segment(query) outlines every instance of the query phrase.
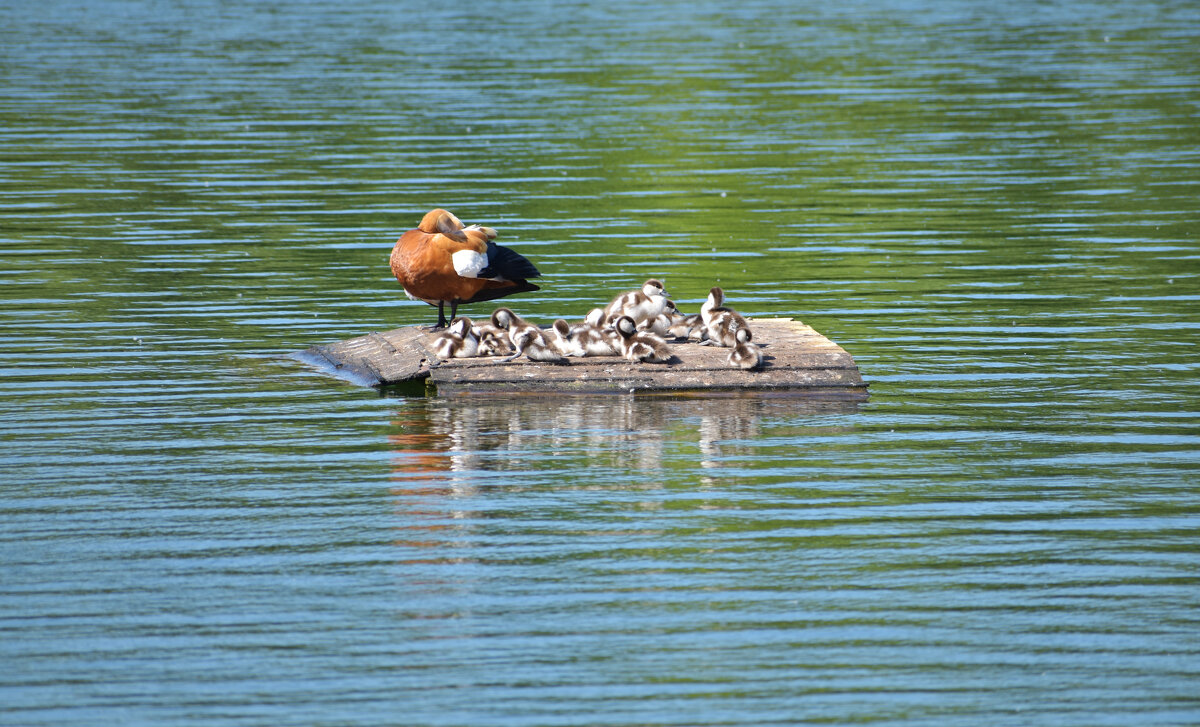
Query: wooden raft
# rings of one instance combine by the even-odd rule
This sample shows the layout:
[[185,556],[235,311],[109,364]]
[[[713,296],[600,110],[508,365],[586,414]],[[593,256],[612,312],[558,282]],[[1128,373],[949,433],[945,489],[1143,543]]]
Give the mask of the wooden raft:
[[439,361],[428,348],[437,334],[414,326],[376,333],[302,351],[296,357],[341,378],[366,386],[382,387],[424,380],[441,395],[532,393],[758,393],[863,400],[867,399],[867,386],[849,353],[805,324],[789,319],[751,319],[756,341],[761,345],[766,365],[758,371],[745,371],[729,366],[727,359],[730,349],[689,343],[670,343],[676,358],[669,364],[637,364],[616,356],[571,358],[566,366],[534,362],[522,357],[506,364],[488,357]]

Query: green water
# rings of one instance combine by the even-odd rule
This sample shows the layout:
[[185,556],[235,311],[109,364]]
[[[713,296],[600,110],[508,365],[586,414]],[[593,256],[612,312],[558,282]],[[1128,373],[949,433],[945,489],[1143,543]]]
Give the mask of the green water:
[[[1200,382],[1200,10],[1193,2],[987,3],[476,3],[457,8],[406,2],[0,2],[0,725],[744,725],[816,723],[890,725],[1176,725],[1200,723]],[[681,308],[694,310],[715,283],[743,313],[800,318],[849,350],[872,388],[866,404],[616,397],[463,402],[387,395],[341,383],[287,357],[308,346],[433,319],[435,309],[406,300],[386,265],[392,242],[435,205],[490,227],[543,270],[542,290],[505,301],[534,322],[576,316],[650,276],[662,278]]]

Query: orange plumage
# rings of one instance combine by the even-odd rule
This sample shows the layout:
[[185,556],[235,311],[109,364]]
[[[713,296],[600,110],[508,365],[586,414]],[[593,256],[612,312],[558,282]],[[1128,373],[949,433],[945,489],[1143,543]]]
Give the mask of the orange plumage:
[[494,299],[517,293],[540,289],[526,280],[541,275],[528,260],[509,249],[491,242],[498,235],[494,229],[474,225],[467,227],[452,213],[440,208],[431,211],[424,216],[418,228],[404,233],[395,244],[390,257],[391,269],[409,297],[437,306],[439,311],[438,329],[446,326],[444,304],[450,303],[452,319],[459,305]]

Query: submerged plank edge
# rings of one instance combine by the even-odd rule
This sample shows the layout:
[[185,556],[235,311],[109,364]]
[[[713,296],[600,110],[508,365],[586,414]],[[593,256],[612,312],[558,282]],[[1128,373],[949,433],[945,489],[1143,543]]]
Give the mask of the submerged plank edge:
[[701,393],[706,392],[785,393],[804,396],[867,399],[867,386],[849,353],[807,325],[790,319],[751,319],[756,342],[760,343],[766,364],[758,371],[744,371],[727,364],[729,349],[699,345],[693,342],[671,344],[676,357],[668,364],[636,364],[617,357],[572,358],[567,365],[536,363],[523,358],[506,363],[494,358],[475,358],[440,361],[430,352],[430,343],[436,334],[425,329],[409,327],[365,335],[299,352],[296,358],[356,384],[377,387],[427,379],[442,396],[527,393]]

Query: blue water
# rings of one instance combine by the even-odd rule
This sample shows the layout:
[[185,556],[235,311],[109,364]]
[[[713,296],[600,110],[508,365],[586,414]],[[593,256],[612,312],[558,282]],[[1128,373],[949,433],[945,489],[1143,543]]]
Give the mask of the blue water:
[[[1200,181],[1200,11],[1191,2],[799,4],[779,2],[562,5],[492,2],[447,9],[411,3],[52,2],[0,6],[0,680],[0,725],[744,725],[816,723],[890,725],[1200,725],[1200,383]],[[574,316],[651,276],[662,278],[682,308],[694,310],[714,283],[746,314],[800,318],[848,349],[871,385],[869,402],[631,397],[456,399],[380,393],[341,382],[288,357],[311,345],[432,320],[433,308],[406,300],[386,266],[392,242],[434,205],[491,227],[543,270],[542,290],[505,301],[534,322]]]

